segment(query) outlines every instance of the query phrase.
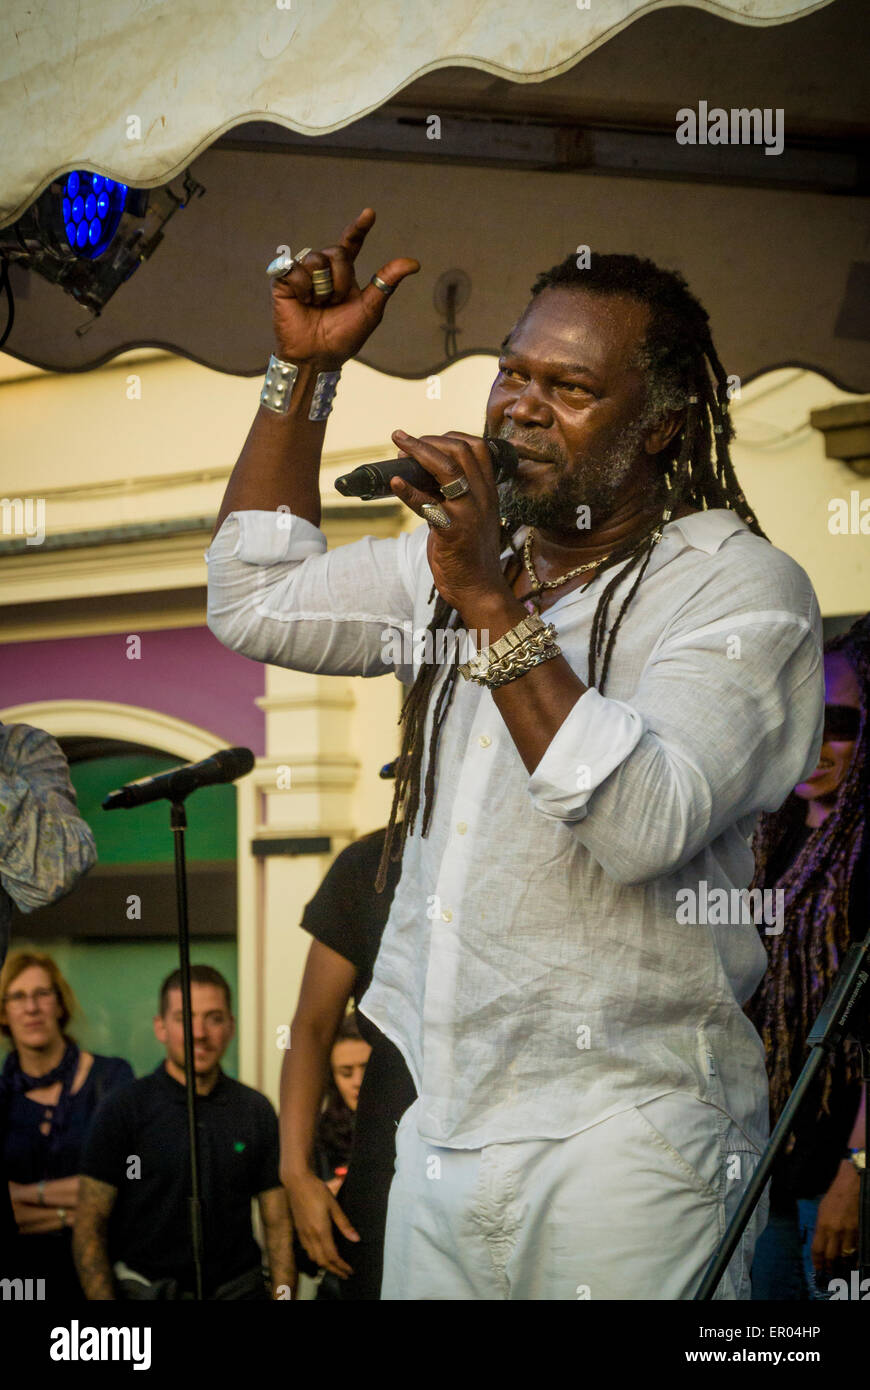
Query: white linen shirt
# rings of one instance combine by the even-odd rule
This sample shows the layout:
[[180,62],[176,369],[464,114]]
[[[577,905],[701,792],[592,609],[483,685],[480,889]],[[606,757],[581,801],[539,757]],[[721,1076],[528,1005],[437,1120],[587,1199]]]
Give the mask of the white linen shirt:
[[[401,1049],[421,1099],[417,1129],[432,1144],[458,1148],[574,1134],[619,1112],[674,1091],[712,1103],[759,1146],[767,1134],[767,1085],[762,1042],[740,1008],[756,989],[766,964],[760,926],[678,923],[679,889],[744,888],[753,876],[751,837],[758,811],[775,809],[815,765],[822,738],[824,689],[819,608],[806,572],[724,508],[669,522],[619,629],[604,695],[591,688],[579,697],[530,776],[488,689],[458,678],[438,751],[435,803],[428,835],[411,834],[363,1012]],[[432,616],[426,525],[392,539],[366,538],[328,552],[322,531],[298,517],[246,510],[228,515],[209,550],[208,626],[225,645],[254,659],[308,672],[372,676],[384,673],[385,632],[424,629]],[[609,572],[545,610],[567,662],[585,683],[591,620]],[[611,620],[636,576],[635,570],[612,597]],[[424,732],[427,751],[434,696]],[[406,682],[415,670],[395,669]]]

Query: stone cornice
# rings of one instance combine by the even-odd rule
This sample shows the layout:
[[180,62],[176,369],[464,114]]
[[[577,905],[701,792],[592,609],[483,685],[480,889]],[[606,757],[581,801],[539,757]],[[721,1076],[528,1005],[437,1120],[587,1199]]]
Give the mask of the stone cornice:
[[[42,545],[28,545],[24,539],[0,540],[0,643],[92,634],[97,632],[149,630],[195,624],[205,621],[207,570],[204,554],[210,543],[215,518],[202,516],[50,536]],[[330,545],[346,544],[364,535],[395,536],[401,531],[407,515],[399,502],[344,503],[325,508],[322,524]]]

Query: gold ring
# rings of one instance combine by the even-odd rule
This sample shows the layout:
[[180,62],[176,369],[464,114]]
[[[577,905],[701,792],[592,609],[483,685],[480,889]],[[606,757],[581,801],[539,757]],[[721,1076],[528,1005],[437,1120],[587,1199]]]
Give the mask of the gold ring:
[[323,298],[328,297],[333,293],[334,286],[331,269],[328,267],[313,270],[311,274],[314,296]]
[[463,475],[440,488],[442,495],[449,501],[466,494],[470,491],[470,485],[466,477]]

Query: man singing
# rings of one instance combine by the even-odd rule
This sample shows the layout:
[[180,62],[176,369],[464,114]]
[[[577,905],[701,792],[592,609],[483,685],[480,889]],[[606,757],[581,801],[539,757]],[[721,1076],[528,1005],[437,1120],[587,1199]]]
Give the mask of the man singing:
[[[329,552],[320,525],[318,465],[336,375],[379,324],[388,296],[419,263],[397,257],[360,290],[353,267],[375,214],[366,208],[332,247],[299,258],[272,290],[277,349],[251,432],[228,485],[209,555],[209,626],[222,642],[254,659],[313,673],[381,675],[390,631],[461,628],[482,638],[471,663],[418,661],[405,705],[395,801],[378,884],[390,858],[403,857],[400,878],[363,1010],[405,1055],[418,1095],[400,1123],[387,1223],[383,1299],[690,1299],[753,1170],[767,1131],[767,1088],[762,1043],[742,1011],[766,965],[758,928],[737,893],[753,876],[750,839],[758,812],[774,809],[815,766],[822,735],[823,685],[820,612],[806,573],[766,540],[740,488],[729,457],[728,384],[703,309],[679,276],[633,256],[593,255],[587,269],[571,257],[536,279],[529,304],[504,341],[486,412],[486,433],[512,442],[522,459],[514,478],[497,486],[485,440],[462,433],[416,438],[396,429],[393,441],[432,475],[431,491],[394,479],[391,491],[428,524],[393,539],[364,539]],[[745,1299],[757,1221],[749,1227],[716,1296]]]

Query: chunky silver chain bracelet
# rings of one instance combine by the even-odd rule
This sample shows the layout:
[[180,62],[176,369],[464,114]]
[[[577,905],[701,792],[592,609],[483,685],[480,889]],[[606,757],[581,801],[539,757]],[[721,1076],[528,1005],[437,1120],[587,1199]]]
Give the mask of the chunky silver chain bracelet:
[[477,683],[494,688],[516,678],[545,661],[562,654],[555,641],[556,629],[536,614],[524,618],[494,643],[458,668],[460,675]]
[[471,678],[491,688],[497,688],[513,680],[549,660],[561,654],[561,649],[553,642],[542,642],[540,638],[532,637],[513,652],[491,664],[485,675]]

